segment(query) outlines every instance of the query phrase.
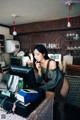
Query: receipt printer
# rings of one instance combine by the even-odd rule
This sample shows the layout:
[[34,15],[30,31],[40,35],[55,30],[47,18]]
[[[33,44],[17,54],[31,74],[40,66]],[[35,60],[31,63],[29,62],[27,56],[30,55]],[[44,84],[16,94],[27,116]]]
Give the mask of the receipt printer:
[[39,96],[38,91],[30,89],[27,89],[25,90],[22,89],[18,91],[16,95],[15,95],[18,100],[21,101],[24,105],[32,102],[36,100],[36,98],[37,100]]

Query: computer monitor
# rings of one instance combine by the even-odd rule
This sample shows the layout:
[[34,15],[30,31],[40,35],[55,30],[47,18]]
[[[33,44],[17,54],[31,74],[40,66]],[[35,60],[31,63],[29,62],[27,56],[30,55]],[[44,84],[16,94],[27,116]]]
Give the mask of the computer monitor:
[[14,75],[18,75],[18,76],[23,78],[24,82],[24,88],[26,88],[26,86],[31,87],[35,87],[36,85],[36,81],[33,68],[31,67],[26,66],[22,66],[10,65],[9,68],[10,74]]
[[49,59],[52,59],[60,63],[61,63],[61,54],[49,54],[47,55],[51,58]]

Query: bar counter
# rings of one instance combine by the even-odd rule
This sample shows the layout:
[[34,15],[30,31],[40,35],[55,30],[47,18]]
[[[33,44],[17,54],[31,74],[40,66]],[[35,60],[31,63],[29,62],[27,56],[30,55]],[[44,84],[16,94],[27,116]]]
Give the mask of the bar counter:
[[66,67],[66,72],[68,75],[79,76],[80,76],[80,65],[76,65],[72,64],[71,66],[71,64],[67,64]]

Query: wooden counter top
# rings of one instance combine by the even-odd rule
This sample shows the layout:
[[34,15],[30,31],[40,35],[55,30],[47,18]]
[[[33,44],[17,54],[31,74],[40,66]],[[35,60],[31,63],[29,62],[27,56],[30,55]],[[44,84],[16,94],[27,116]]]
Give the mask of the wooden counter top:
[[80,76],[80,66],[79,65],[75,65],[67,64],[66,67],[66,73],[70,75]]

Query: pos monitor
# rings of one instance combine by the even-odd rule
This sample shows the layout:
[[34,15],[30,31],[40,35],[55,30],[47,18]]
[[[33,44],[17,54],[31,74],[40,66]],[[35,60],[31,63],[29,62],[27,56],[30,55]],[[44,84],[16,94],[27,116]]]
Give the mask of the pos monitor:
[[10,74],[14,75],[18,75],[18,76],[23,78],[24,82],[24,88],[26,88],[26,86],[31,87],[35,87],[36,85],[36,81],[33,68],[32,67],[22,66],[10,65],[9,68]]

